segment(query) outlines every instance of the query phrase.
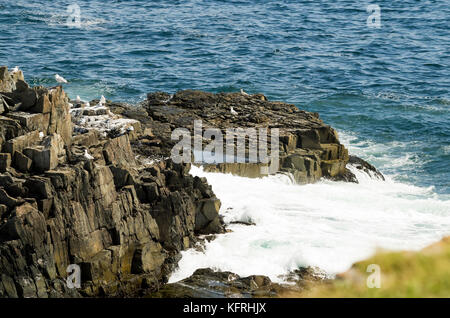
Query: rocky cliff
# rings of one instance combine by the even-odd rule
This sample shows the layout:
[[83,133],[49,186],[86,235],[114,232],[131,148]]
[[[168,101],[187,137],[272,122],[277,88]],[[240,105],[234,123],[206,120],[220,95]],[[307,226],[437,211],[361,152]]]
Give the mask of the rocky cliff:
[[[220,202],[205,179],[189,175],[190,165],[174,163],[169,157],[175,142],[170,135],[175,128],[193,129],[193,120],[202,120],[204,128],[212,127],[224,130],[231,127],[276,128],[280,129],[279,172],[291,174],[298,183],[314,182],[322,177],[355,182],[357,178],[345,167],[350,160],[363,170],[377,173],[373,167],[357,157],[349,158],[347,150],[339,141],[336,131],[322,122],[317,114],[303,111],[290,104],[269,101],[262,95],[231,93],[214,94],[196,91],[181,91],[172,96],[166,93],[152,93],[139,105],[93,101],[89,103],[69,100],[62,87],[29,87],[20,71],[10,73],[6,67],[0,67],[0,297],[137,296],[158,290],[178,262],[181,250],[191,247],[199,240],[199,234],[221,233],[225,229],[219,216]],[[206,170],[232,173],[249,177],[260,177],[262,163],[220,163],[205,165]],[[81,268],[81,288],[71,289],[65,283],[71,263]],[[237,114],[230,111],[232,106]]]
[[[138,295],[141,290],[157,290],[179,258],[179,251],[192,246],[197,239],[196,234],[217,233],[224,230],[218,215],[220,203],[205,180],[189,175],[189,165],[174,164],[169,160],[150,160],[136,155],[130,140],[144,139],[153,133],[136,121],[124,119],[109,112],[111,125],[102,129],[95,129],[95,124],[106,110],[100,105],[91,109],[70,103],[62,88],[29,87],[20,71],[13,74],[1,66],[0,76],[0,297],[13,297],[123,296]],[[82,285],[80,289],[71,289],[66,286],[67,268],[72,263],[81,267]],[[83,126],[82,119],[91,124]]]

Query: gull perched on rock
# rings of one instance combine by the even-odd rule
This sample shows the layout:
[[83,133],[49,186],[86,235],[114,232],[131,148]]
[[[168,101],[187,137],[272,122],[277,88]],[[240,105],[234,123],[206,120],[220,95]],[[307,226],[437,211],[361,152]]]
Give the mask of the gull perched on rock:
[[75,100],[77,104],[81,103],[81,99],[79,95],[77,95],[76,100]]
[[247,94],[241,87],[240,92],[241,94],[245,96],[249,96],[248,92]]
[[104,96],[102,95],[100,99],[100,104],[103,105],[106,103],[106,100]]
[[13,74],[19,71],[19,67],[17,66],[15,66],[11,71],[12,75]]
[[85,148],[84,157],[89,160],[93,160],[94,158],[93,156],[89,154],[87,148],[86,150]]
[[234,110],[234,108],[232,106],[230,108],[231,114],[235,116],[239,114]]
[[68,81],[61,76],[57,74],[55,74],[55,80],[59,83],[68,83]]

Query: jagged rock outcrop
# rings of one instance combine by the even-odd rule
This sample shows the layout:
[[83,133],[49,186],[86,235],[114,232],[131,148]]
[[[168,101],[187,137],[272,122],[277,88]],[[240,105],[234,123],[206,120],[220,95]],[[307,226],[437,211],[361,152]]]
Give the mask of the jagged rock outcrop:
[[[346,168],[349,158],[347,149],[339,141],[337,132],[328,125],[324,124],[317,114],[304,111],[291,104],[268,101],[263,94],[249,95],[238,93],[223,93],[215,94],[197,91],[188,90],[178,92],[173,96],[160,92],[148,94],[148,101],[142,105],[151,120],[148,125],[158,137],[151,141],[153,147],[167,157],[175,143],[171,138],[171,133],[174,128],[186,128],[194,132],[194,120],[202,120],[203,128],[218,128],[225,136],[227,128],[269,128],[269,134],[266,140],[270,140],[270,129],[279,128],[279,172],[287,172],[292,174],[298,183],[312,183],[323,177],[335,180],[356,181],[355,176]],[[238,175],[250,177],[259,177],[263,175],[260,168],[268,165],[261,162],[257,163],[229,163],[225,162],[211,165],[205,165],[205,169],[210,171],[232,173]],[[245,136],[247,143],[246,153],[248,154],[248,136]],[[204,137],[203,144],[211,142]],[[230,112],[232,106],[237,115]]]
[[372,165],[366,161],[356,156],[350,154],[349,159],[349,164],[364,172],[371,177],[374,178],[385,181],[385,178],[381,172]]
[[306,267],[291,272],[282,278],[287,283],[273,283],[269,277],[260,275],[254,275],[246,277],[241,277],[235,273],[229,272],[215,271],[209,268],[198,269],[189,277],[178,282],[167,284],[158,291],[147,296],[157,298],[227,298],[245,298],[276,297],[287,292],[294,292],[298,293],[307,290],[310,286],[324,283],[329,281],[319,269],[311,267]]
[[[76,117],[72,124],[71,109],[81,109],[80,105],[71,105],[62,88],[29,88],[22,77],[8,72],[6,68],[0,68],[0,88],[4,109],[0,121],[0,297],[130,296],[158,289],[177,262],[180,251],[193,245],[199,233],[218,233],[224,230],[218,214],[220,203],[205,180],[189,175],[189,165],[176,164],[168,160],[150,161],[136,156],[129,139],[143,138],[150,130],[140,129],[140,125],[112,114],[112,128],[103,130],[90,126],[82,126]],[[71,290],[66,283],[67,270],[70,263],[81,267],[81,288]],[[97,111],[83,113],[86,116],[98,116]],[[124,124],[134,128],[121,130]]]

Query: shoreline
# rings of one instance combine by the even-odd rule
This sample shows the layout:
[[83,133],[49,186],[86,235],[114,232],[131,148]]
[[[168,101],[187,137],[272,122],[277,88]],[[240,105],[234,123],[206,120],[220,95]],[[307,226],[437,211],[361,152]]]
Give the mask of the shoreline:
[[[189,172],[190,164],[176,164],[167,159],[174,144],[170,133],[177,127],[193,129],[193,119],[202,119],[205,125],[225,129],[233,126],[280,128],[280,159],[278,172],[291,174],[298,184],[314,183],[324,177],[330,180],[357,183],[356,177],[347,167],[348,162],[370,176],[383,180],[383,175],[366,161],[351,155],[340,142],[336,131],[321,121],[318,114],[303,111],[290,104],[268,101],[263,94],[222,93],[218,94],[196,91],[181,91],[172,96],[163,92],[149,93],[146,101],[137,107],[111,102],[87,107],[68,98],[61,86],[49,89],[42,87],[28,87],[21,71],[11,74],[3,66],[0,70],[1,159],[0,172],[0,263],[6,268],[0,280],[0,297],[101,297],[142,296],[151,291],[157,292],[165,283],[180,259],[180,251],[195,247],[200,235],[225,233],[226,228],[219,211],[222,204],[205,178],[193,177]],[[227,173],[253,178],[261,176],[246,164],[225,163],[205,166],[206,171]],[[72,264],[78,265],[82,273],[80,290],[66,287],[67,267]],[[252,280],[236,278],[244,290],[252,288]],[[252,279],[258,285],[271,286],[261,275]],[[237,116],[229,111],[230,105],[244,116]],[[90,101],[94,105],[100,101]]]

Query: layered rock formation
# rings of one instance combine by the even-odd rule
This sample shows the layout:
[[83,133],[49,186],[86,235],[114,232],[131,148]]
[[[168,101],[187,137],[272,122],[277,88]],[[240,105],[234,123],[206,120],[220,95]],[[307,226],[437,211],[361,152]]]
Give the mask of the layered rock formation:
[[[89,125],[82,125],[76,117],[73,124],[71,113],[81,109],[81,105],[71,105],[61,86],[50,89],[42,87],[29,88],[20,72],[12,74],[4,66],[0,70],[1,111],[0,121],[0,297],[46,297],[138,295],[142,290],[155,290],[167,280],[167,276],[179,258],[179,252],[197,242],[196,234],[221,232],[223,228],[218,214],[220,203],[205,180],[189,176],[189,165],[175,164],[169,160],[149,161],[136,156],[129,141],[144,138],[152,132],[143,125],[111,114],[112,128],[101,130]],[[66,283],[67,270],[70,263],[81,267],[82,283],[80,289],[70,289]],[[100,115],[89,109],[83,114],[88,117]],[[84,118],[89,122],[95,122],[94,118]]]
[[[279,172],[291,173],[297,183],[310,183],[325,177],[335,180],[356,181],[355,177],[346,167],[349,160],[348,151],[339,141],[337,132],[329,126],[323,123],[318,114],[304,111],[291,104],[270,101],[262,94],[250,95],[239,93],[223,93],[215,94],[189,90],[177,92],[174,96],[162,92],[148,94],[148,99],[144,106],[149,115],[153,120],[152,126],[161,138],[162,148],[171,149],[174,143],[170,139],[170,132],[175,128],[182,127],[194,131],[193,120],[201,120],[204,128],[218,128],[225,136],[227,128],[268,128],[267,142],[271,140],[271,128],[279,128]],[[224,163],[205,166],[206,170],[217,172],[231,173],[242,176],[251,177],[261,177],[261,167],[265,164],[261,162],[255,164],[241,163]],[[249,136],[244,136],[246,140],[247,155],[249,146]],[[202,143],[206,144],[211,141],[204,138]]]
[[[337,133],[319,119],[317,114],[303,111],[290,104],[269,101],[262,95],[250,95],[229,93],[213,94],[195,91],[181,91],[172,96],[165,93],[150,93],[146,101],[137,106],[108,102],[91,101],[90,105],[70,101],[62,88],[29,87],[20,71],[12,73],[0,66],[0,297],[135,296],[157,291],[177,264],[181,250],[191,247],[199,240],[198,235],[224,232],[224,227],[219,216],[220,202],[205,179],[191,176],[189,164],[175,164],[169,157],[176,142],[170,137],[174,128],[184,128],[193,131],[194,120],[202,120],[204,129],[214,127],[224,131],[229,128],[278,128],[280,132],[279,159],[279,172],[291,174],[298,183],[314,182],[324,177],[336,180],[356,181],[355,176],[345,167],[349,160],[348,152],[338,139]],[[262,177],[261,169],[266,163],[222,163],[204,166],[206,170],[232,173],[249,177]],[[80,288],[69,288],[66,281],[70,264],[79,265],[82,276]],[[359,158],[352,158],[354,164],[365,172],[377,170]],[[252,280],[237,280],[245,285]],[[211,141],[203,138],[202,145]],[[238,113],[232,114],[231,107]]]
[[235,273],[215,271],[208,268],[196,270],[191,276],[178,282],[165,285],[157,292],[147,296],[156,298],[241,298],[276,297],[281,294],[292,292],[300,293],[306,290],[309,286],[328,282],[327,278],[315,268],[308,267],[297,270],[290,273],[283,278],[286,283],[281,284],[272,282],[269,277],[260,275],[254,275],[246,277],[241,277]]

